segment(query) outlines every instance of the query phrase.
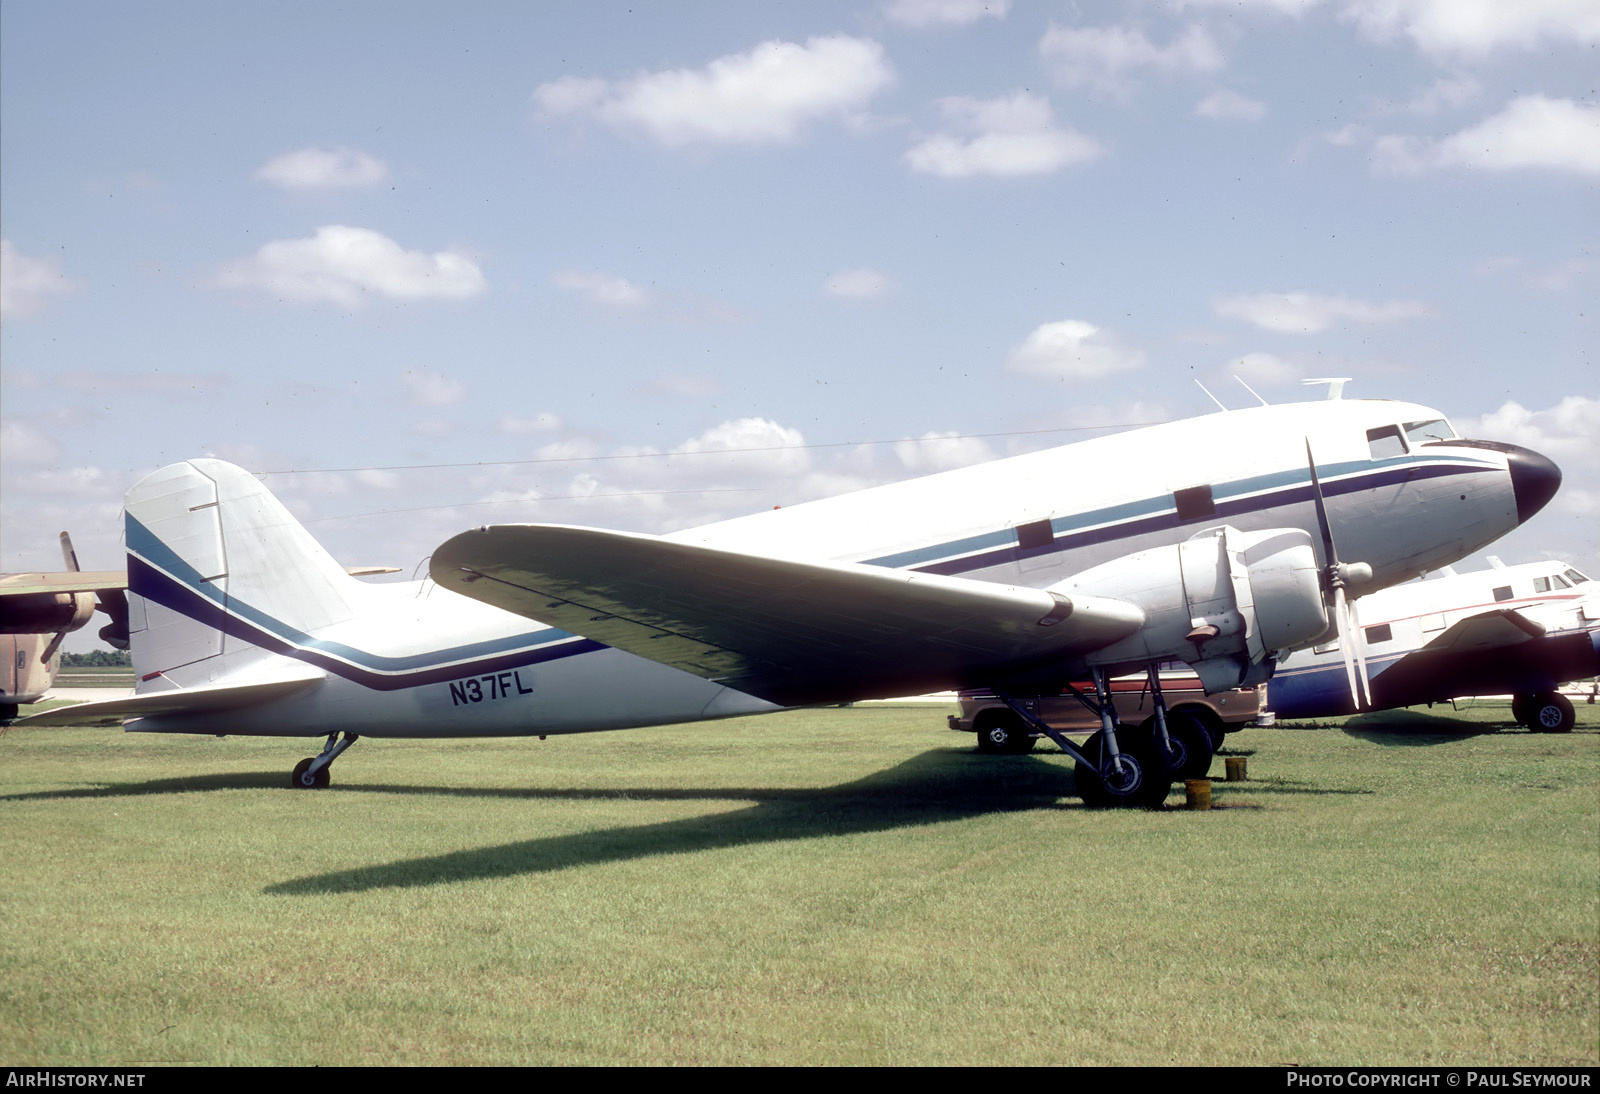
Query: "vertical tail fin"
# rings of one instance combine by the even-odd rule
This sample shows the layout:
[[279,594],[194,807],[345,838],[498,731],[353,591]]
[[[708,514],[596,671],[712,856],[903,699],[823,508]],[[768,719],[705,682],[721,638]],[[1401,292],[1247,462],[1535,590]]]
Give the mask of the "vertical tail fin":
[[133,660],[141,691],[171,686],[191,687],[214,681],[276,656],[273,648],[354,616],[359,586],[254,476],[220,460],[197,459],[159,469],[136,484],[126,498],[126,540],[129,575],[129,627]]

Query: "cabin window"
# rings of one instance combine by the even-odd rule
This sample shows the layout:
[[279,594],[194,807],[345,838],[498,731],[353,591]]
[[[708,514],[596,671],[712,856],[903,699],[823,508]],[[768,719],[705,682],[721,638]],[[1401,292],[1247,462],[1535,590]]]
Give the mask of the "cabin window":
[[1366,643],[1371,644],[1388,642],[1392,640],[1392,626],[1388,623],[1364,628]]
[[1553,587],[1558,589],[1571,587],[1570,583],[1562,576],[1557,575],[1552,578]]
[[1367,430],[1367,436],[1371,458],[1376,460],[1407,455],[1407,448],[1398,426],[1389,425]]
[[1493,594],[1494,600],[1498,602],[1512,599],[1512,590],[1510,586],[1502,586],[1494,589]]
[[1175,506],[1179,521],[1184,522],[1215,516],[1216,511],[1211,485],[1205,485],[1174,491]]
[[1540,593],[1549,592],[1551,588],[1551,582],[1549,577],[1538,577],[1533,580],[1534,593]]
[[1414,445],[1456,439],[1456,434],[1445,419],[1441,419],[1406,423],[1404,428],[1407,439]]
[[1046,519],[1019,525],[1015,528],[1019,547],[1025,550],[1029,550],[1049,546],[1053,541],[1053,533],[1050,521]]

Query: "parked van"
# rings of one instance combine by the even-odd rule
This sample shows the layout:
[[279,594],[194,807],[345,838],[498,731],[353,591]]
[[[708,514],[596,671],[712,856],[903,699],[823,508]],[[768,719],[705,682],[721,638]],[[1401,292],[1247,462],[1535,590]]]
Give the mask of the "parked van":
[[[1220,745],[1225,734],[1263,720],[1266,703],[1266,687],[1243,687],[1207,696],[1197,676],[1183,673],[1161,674],[1161,688],[1169,714],[1193,717],[1206,731],[1214,748]],[[1037,735],[1029,732],[1015,712],[986,688],[959,692],[960,713],[947,718],[950,730],[977,733],[979,751],[1002,753],[1024,753],[1032,749]],[[1061,695],[1021,698],[1022,705],[1057,731],[1069,735],[1086,735],[1100,730],[1100,720],[1074,696],[1064,691]],[[1154,707],[1147,677],[1141,674],[1113,679],[1109,682],[1118,723],[1131,725],[1153,720]],[[1085,681],[1076,687],[1092,697],[1093,685]]]

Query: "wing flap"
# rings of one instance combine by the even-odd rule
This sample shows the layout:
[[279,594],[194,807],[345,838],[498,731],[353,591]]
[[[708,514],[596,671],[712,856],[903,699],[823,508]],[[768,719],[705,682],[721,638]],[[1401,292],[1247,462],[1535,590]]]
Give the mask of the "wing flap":
[[473,598],[784,705],[841,701],[963,685],[989,671],[1080,655],[1120,639],[1144,622],[1141,610],[1123,601],[1083,596],[1068,602],[1039,590],[855,564],[782,558],[688,544],[646,535],[555,525],[488,526],[453,538],[435,550],[429,572],[437,583]]

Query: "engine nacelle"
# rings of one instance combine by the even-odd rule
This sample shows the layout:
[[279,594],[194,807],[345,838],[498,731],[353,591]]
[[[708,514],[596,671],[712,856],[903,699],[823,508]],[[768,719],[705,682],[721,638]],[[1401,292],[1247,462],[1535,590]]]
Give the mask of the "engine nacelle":
[[1274,652],[1310,644],[1326,632],[1329,624],[1311,535],[1300,529],[1271,529],[1247,533],[1226,525],[1206,530],[1179,544],[1142,551],[1097,566],[1049,588],[1064,595],[1096,595],[1128,600],[1144,610],[1147,622],[1133,634],[1088,656],[1090,665],[1134,666],[1167,660],[1183,660],[1195,670],[1208,694],[1266,681],[1275,665]]
[[94,593],[50,593],[42,592],[17,595],[0,598],[0,633],[13,634],[53,633],[73,631],[84,625],[94,615],[96,600]]

